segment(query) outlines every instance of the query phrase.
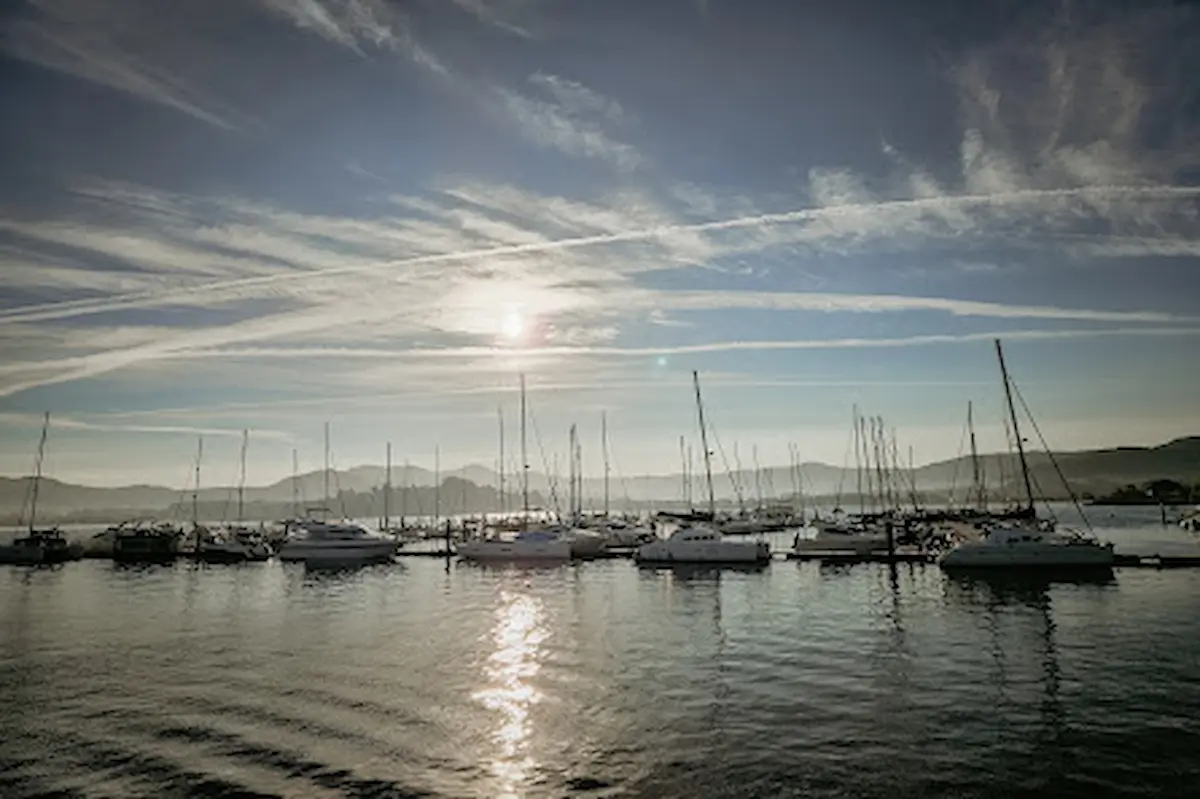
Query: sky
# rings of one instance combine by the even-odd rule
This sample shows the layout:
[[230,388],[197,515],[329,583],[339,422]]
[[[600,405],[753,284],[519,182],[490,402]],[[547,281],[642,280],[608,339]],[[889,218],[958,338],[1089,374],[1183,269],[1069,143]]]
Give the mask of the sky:
[[519,374],[527,376],[530,464],[539,469],[565,454],[569,424],[579,424],[585,472],[600,472],[600,415],[606,414],[614,469],[626,475],[677,470],[680,436],[697,439],[691,371],[699,371],[706,410],[723,450],[785,466],[793,443],[805,460],[844,463],[853,409],[882,417],[919,464],[958,454],[968,401],[974,401],[981,447],[1003,448],[1002,389],[991,339],[1002,337],[1012,375],[1053,449],[1155,444],[1200,431],[1200,272],[1200,48],[1200,5],[1180,2],[867,1],[639,0],[27,0],[0,5],[0,473],[29,474],[43,412],[53,415],[45,470],[57,479],[101,485],[187,483],[201,435],[208,482],[234,478],[242,429],[249,429],[248,480],[272,481],[322,463],[322,425],[330,423],[334,466],[381,463],[389,440],[397,463],[496,464],[502,414],[510,469],[517,445]]

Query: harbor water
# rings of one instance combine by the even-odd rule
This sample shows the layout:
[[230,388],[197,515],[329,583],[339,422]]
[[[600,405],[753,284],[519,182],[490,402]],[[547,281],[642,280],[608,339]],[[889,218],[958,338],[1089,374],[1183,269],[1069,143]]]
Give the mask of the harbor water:
[[[846,797],[1195,796],[1200,774],[1200,570],[1117,569],[1111,577],[1084,581],[950,577],[934,566],[834,565],[778,561],[758,570],[641,569],[624,560],[539,568],[493,567],[414,558],[349,572],[316,572],[285,564],[130,566],[88,560],[55,567],[0,567],[0,796],[11,797]],[[1100,531],[1129,551],[1195,550],[1194,538],[1148,523],[1157,511],[1097,518]]]

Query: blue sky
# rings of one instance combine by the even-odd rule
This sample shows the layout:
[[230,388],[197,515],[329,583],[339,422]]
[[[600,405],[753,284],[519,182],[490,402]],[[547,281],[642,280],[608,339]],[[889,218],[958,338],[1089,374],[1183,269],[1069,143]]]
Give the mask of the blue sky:
[[304,469],[320,464],[322,423],[332,422],[337,465],[378,462],[389,439],[401,460],[493,463],[498,404],[515,429],[517,373],[528,374],[530,404],[547,449],[565,449],[568,424],[580,423],[588,471],[595,471],[600,412],[606,409],[619,469],[627,474],[675,469],[678,435],[695,436],[689,372],[697,368],[721,443],[784,465],[793,441],[807,459],[841,463],[853,404],[886,417],[920,462],[956,455],[967,401],[976,400],[984,444],[1001,447],[999,385],[990,338],[1003,336],[1013,372],[1055,448],[1154,443],[1200,431],[1200,391],[1193,352],[1200,340],[1200,50],[1200,9],[1181,3],[844,2],[584,2],[580,0],[243,0],[27,0],[0,10],[0,438],[0,473],[28,473],[42,410],[55,415],[48,470],[58,478],[96,483],[184,483],[199,433],[216,483],[233,476],[240,429],[251,429],[250,480],[285,477],[296,446]]

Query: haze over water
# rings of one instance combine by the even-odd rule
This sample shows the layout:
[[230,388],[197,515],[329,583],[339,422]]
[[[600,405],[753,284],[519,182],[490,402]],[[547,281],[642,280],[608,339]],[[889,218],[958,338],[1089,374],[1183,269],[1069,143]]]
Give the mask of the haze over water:
[[[393,566],[327,574],[273,563],[227,567],[121,567],[95,560],[42,569],[0,568],[0,795],[7,797],[323,797],[1172,796],[1186,796],[1200,779],[1200,680],[1200,571],[1118,570],[1110,581],[1074,582],[952,579],[935,567],[835,566],[778,562],[760,571],[644,570],[620,560],[541,569],[493,568],[416,557]],[[1099,533],[1143,552],[1194,547],[1177,529],[1143,526],[1144,511],[1117,515]]]

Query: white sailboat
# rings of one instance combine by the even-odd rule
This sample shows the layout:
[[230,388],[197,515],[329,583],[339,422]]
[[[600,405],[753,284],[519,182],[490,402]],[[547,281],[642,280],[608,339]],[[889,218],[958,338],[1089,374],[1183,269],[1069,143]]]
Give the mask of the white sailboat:
[[456,547],[457,554],[463,558],[479,561],[569,561],[573,555],[573,539],[561,529],[547,527],[529,530],[529,498],[525,378],[523,373],[520,377],[522,492],[521,530],[514,533],[504,532],[492,529],[484,535],[462,541]]
[[[391,561],[397,549],[397,542],[390,538],[374,534],[362,525],[345,520],[339,522],[311,519],[299,520],[290,527],[288,537],[280,549],[279,558],[286,562],[302,562],[311,566],[340,565],[350,566]],[[325,461],[324,480],[326,507],[329,499],[329,425],[325,424]]]
[[[640,563],[757,563],[770,561],[771,557],[769,543],[764,540],[737,540],[726,538],[715,528],[707,525],[685,524],[671,533],[669,537],[644,544],[636,550],[635,559]],[[711,458],[697,372],[693,371],[693,378],[698,418],[704,455],[709,506],[709,518],[715,518],[715,499],[711,468]]]
[[1029,521],[1019,520],[990,526],[979,540],[961,542],[943,555],[938,562],[945,569],[1037,567],[1042,568],[1111,568],[1114,562],[1113,544],[1100,542],[1077,531],[1055,531],[1036,522],[1034,494],[1012,394],[1012,385],[1005,363],[1001,343],[997,338],[995,345],[1005,391],[1005,396],[1025,489]]

